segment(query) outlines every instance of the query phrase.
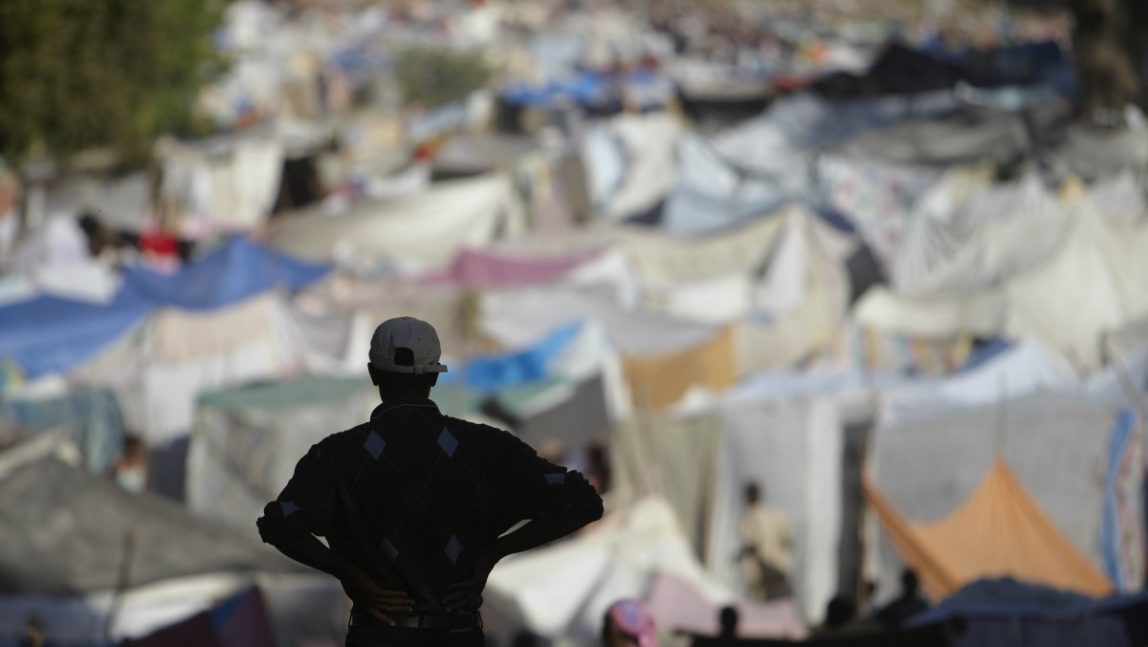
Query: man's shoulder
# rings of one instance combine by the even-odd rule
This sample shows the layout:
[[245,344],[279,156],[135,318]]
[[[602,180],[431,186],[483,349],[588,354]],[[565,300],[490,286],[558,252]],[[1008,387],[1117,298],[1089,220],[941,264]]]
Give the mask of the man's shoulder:
[[371,431],[371,426],[370,422],[365,422],[361,424],[346,430],[332,433],[321,440],[314,446],[323,452],[338,452],[339,450],[352,445],[358,445],[362,443],[365,436]]
[[501,438],[508,435],[513,436],[508,431],[489,425],[444,415],[444,422],[449,429],[462,433],[466,433],[481,437],[497,438]]

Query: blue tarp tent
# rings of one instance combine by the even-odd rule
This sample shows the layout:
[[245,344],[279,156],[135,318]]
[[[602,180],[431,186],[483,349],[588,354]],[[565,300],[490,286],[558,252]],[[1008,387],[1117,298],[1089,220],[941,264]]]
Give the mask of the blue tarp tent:
[[330,269],[329,265],[303,262],[237,236],[171,275],[140,268],[125,270],[123,285],[110,303],[98,304],[52,296],[40,296],[0,307],[0,360],[13,361],[30,379],[65,371],[90,359],[108,344],[124,335],[158,307],[171,307],[199,311],[208,311],[225,307],[278,286],[297,290],[324,276]]
[[1065,647],[1083,645],[1104,645],[1108,647],[1131,647],[1144,644],[1148,639],[1148,593],[1129,596],[1115,596],[1101,600],[1009,579],[975,581],[959,591],[933,609],[914,618],[911,625],[920,626],[960,621],[965,629],[953,637],[956,647],[989,647],[1023,645],[1031,647]]

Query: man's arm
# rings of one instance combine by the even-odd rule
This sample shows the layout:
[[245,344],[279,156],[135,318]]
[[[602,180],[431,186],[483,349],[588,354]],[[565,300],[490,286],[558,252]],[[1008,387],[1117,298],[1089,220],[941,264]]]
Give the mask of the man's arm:
[[563,475],[566,482],[562,485],[571,495],[566,505],[544,516],[536,518],[501,536],[484,552],[477,555],[474,576],[469,580],[451,585],[443,603],[449,611],[464,611],[476,609],[481,605],[481,593],[494,566],[506,556],[539,547],[562,538],[601,518],[603,512],[602,501],[598,494],[579,472],[571,471]]
[[271,544],[289,558],[320,571],[330,574],[340,581],[345,591],[355,604],[383,623],[394,625],[388,614],[410,614],[414,611],[413,601],[406,592],[383,589],[363,570],[325,546],[314,535],[302,534],[276,541]]
[[388,614],[410,612],[414,602],[403,591],[385,591],[360,567],[323,545],[315,536],[327,536],[331,530],[337,484],[326,464],[322,444],[313,447],[296,465],[295,473],[277,499],[266,506],[262,517],[256,521],[261,538],[291,559],[336,577],[356,607],[386,623],[393,624]]

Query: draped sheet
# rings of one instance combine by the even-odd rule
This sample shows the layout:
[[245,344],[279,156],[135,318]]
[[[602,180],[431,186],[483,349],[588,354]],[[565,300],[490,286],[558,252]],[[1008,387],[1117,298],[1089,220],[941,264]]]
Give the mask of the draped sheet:
[[377,261],[385,259],[428,268],[440,267],[449,263],[460,249],[469,246],[480,246],[502,236],[520,233],[525,225],[523,207],[509,180],[504,175],[494,174],[473,179],[468,179],[439,184],[427,192],[390,201],[370,202],[354,206],[346,213],[334,215],[313,211],[284,217],[276,223],[271,240],[273,246],[306,258],[319,259],[335,258],[349,262]]

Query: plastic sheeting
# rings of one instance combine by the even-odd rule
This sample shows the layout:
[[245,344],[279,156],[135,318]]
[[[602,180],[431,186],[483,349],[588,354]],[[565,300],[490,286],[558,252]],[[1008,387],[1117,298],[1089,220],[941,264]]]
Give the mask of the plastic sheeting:
[[1148,598],[1143,594],[1132,596],[1118,596],[1097,600],[1081,595],[1028,584],[1009,579],[978,581],[964,588],[933,609],[913,619],[914,626],[925,626],[959,619],[964,630],[949,637],[954,647],[1010,647],[1020,644],[1036,647],[1069,647],[1077,645],[1103,645],[1115,647],[1132,647],[1148,641],[1148,628],[1142,620],[1148,613]]
[[442,384],[460,382],[473,390],[484,393],[517,386],[551,377],[553,373],[552,366],[581,332],[579,324],[570,324],[555,330],[534,345],[504,354],[472,357],[461,366],[443,375]]
[[295,290],[310,284],[329,272],[329,266],[301,262],[238,237],[173,274],[163,274],[140,268],[129,268],[125,272],[123,285],[112,300],[103,305],[49,296],[40,296],[0,307],[0,357],[12,360],[31,378],[67,371],[97,356],[101,350],[139,324],[158,307],[169,306],[198,311],[215,310],[282,285]]
[[582,448],[593,442],[604,442],[612,431],[606,399],[606,393],[603,379],[600,375],[578,382],[562,379],[551,381],[542,385],[530,385],[517,389],[506,390],[495,395],[494,400],[515,433],[535,447],[540,447],[549,439],[559,440],[568,449]]
[[1077,366],[1089,372],[1100,366],[1101,350],[1099,341],[1104,331],[1116,329],[1148,314],[1148,253],[1148,225],[1120,223],[1105,218],[1087,198],[1079,198],[1079,207],[1065,241],[1054,257],[1032,271],[1019,276],[1008,285],[1009,315],[1005,330],[1012,335],[1033,334]]
[[682,282],[689,282],[724,276],[730,273],[750,272],[761,267],[787,220],[782,214],[775,214],[753,221],[737,229],[704,236],[678,236],[632,228],[617,229],[618,242],[630,257],[641,284],[648,290],[672,287]]
[[307,286],[326,275],[331,269],[329,264],[305,262],[255,243],[244,237],[233,237],[212,252],[171,274],[164,274],[140,268],[128,268],[125,272],[125,286],[136,291],[154,304],[196,311],[212,310],[241,301],[255,295],[281,285],[295,291]]
[[602,211],[609,217],[617,220],[641,212],[654,206],[668,193],[674,181],[674,165],[676,145],[682,130],[682,124],[671,114],[662,112],[642,115],[623,115],[613,120],[606,126],[621,143],[626,163],[625,174]]
[[901,555],[920,578],[924,591],[935,600],[944,599],[969,582],[982,578],[1007,576],[1100,597],[1112,592],[1112,583],[1072,545],[1041,510],[1002,459],[998,459],[968,501],[945,518],[929,524],[914,523],[906,519],[873,487],[866,485],[865,496]]
[[635,406],[641,409],[661,409],[671,406],[683,398],[691,387],[700,387],[715,391],[723,391],[736,383],[738,373],[735,358],[735,336],[733,327],[727,327],[709,340],[701,344],[658,355],[623,355],[623,365]]
[[103,347],[119,338],[144,320],[154,307],[130,288],[121,290],[111,302],[102,305],[50,296],[38,296],[28,300],[0,306],[0,357],[15,362],[27,377],[34,378],[65,371],[95,357]]
[[645,498],[610,514],[599,523],[572,539],[503,560],[491,574],[485,594],[484,616],[497,614],[508,620],[507,626],[497,627],[488,619],[485,630],[493,638],[504,640],[510,637],[509,629],[519,622],[538,635],[548,638],[565,637],[559,645],[591,644],[600,637],[601,619],[607,607],[622,597],[644,598],[650,593],[655,577],[662,573],[682,578],[707,601],[718,604],[734,601],[733,593],[706,575],[685,541],[669,507],[658,498]]
[[883,401],[882,419],[889,424],[906,420],[934,418],[953,408],[991,404],[1036,393],[1071,389],[1079,384],[1075,374],[1060,358],[1050,353],[1036,340],[1026,339],[980,365],[941,380],[911,383],[886,393]]
[[265,224],[278,196],[285,151],[282,143],[272,139],[239,138],[226,141],[215,141],[200,149],[178,148],[166,152],[161,193],[163,198],[178,206],[187,219],[183,226],[190,231],[233,230],[252,230]]
[[130,541],[131,583],[138,585],[174,577],[218,571],[292,570],[291,564],[254,540],[249,541],[194,518],[176,505],[154,497],[129,494],[106,479],[95,477],[49,457],[15,466],[0,477],[0,500],[5,511],[2,533],[6,540],[0,545],[0,588],[7,592],[63,594],[113,588],[119,580],[124,557]]
[[25,433],[38,435],[55,430],[62,430],[71,436],[80,452],[85,467],[93,474],[105,475],[121,455],[125,432],[124,423],[117,400],[110,391],[77,389],[61,395],[41,398],[9,397],[0,400],[0,421]]
[[509,180],[499,173],[487,176],[438,184],[428,192],[391,201],[365,203],[353,206],[348,212],[336,215],[315,211],[285,217],[278,221],[271,238],[273,246],[306,258],[361,263],[390,259],[397,259],[431,268],[447,265],[461,248],[482,245],[502,236],[521,232],[525,226],[523,207]]
[[[1106,553],[1114,549],[1125,555],[1136,554],[1103,539],[1101,531],[1105,505],[1113,505],[1134,519],[1143,519],[1140,489],[1144,481],[1144,474],[1120,481],[1112,494],[1105,493],[1105,479],[1113,453],[1112,437],[1122,406],[1098,401],[1086,395],[1069,392],[1040,393],[981,406],[939,411],[932,417],[879,423],[870,442],[875,487],[907,518],[930,524],[968,500],[996,459],[1004,459],[1039,506],[1077,549],[1098,569],[1104,567]],[[880,553],[870,552],[870,563],[878,577],[881,591],[896,590],[897,558],[886,548]],[[1143,521],[1129,529],[1143,538]],[[870,549],[876,548],[876,537],[871,537]]]
[[422,279],[430,284],[445,283],[458,285],[473,289],[493,289],[506,288],[557,281],[583,263],[592,262],[592,254],[562,258],[540,257],[516,257],[479,250],[463,249],[448,268],[429,275]]
[[743,485],[752,479],[762,484],[766,502],[783,510],[788,515],[793,533],[794,567],[791,578],[803,617],[816,623],[837,586],[837,561],[842,509],[841,494],[842,428],[836,407],[829,399],[760,400],[721,407],[719,411],[683,417],[641,416],[619,427],[611,446],[617,487],[624,496],[654,492],[668,499],[686,535],[705,559],[709,573],[738,591],[743,587],[736,557],[741,546],[738,525],[741,517]]
[[377,398],[367,378],[309,377],[206,393],[200,398],[188,453],[186,497],[188,507],[214,523],[223,523],[254,540],[258,538],[254,522],[268,501],[274,499],[285,482],[290,479],[298,460],[311,446],[329,435],[354,427],[367,419]]

